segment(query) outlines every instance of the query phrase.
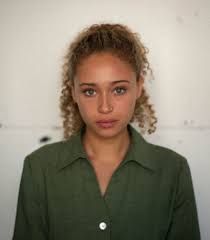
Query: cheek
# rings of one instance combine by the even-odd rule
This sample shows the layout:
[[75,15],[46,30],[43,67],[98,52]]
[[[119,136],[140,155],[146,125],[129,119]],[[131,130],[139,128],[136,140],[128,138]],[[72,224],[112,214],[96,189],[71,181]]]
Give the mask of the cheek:
[[131,108],[134,104],[135,106],[135,103],[136,99],[134,98],[132,94],[130,94],[128,95],[123,97],[116,101],[116,105],[118,105],[122,107],[125,106],[123,107]]
[[[127,97],[120,99],[118,99],[120,100],[115,102],[115,111],[121,114],[121,115],[132,114],[134,110],[136,101],[136,99],[132,97],[134,96],[127,96]],[[123,112],[122,110],[123,108]]]
[[95,105],[94,101],[91,101],[83,98],[79,98],[78,101],[78,105],[80,113],[83,118],[87,118],[85,117],[88,116],[92,115],[95,110]]

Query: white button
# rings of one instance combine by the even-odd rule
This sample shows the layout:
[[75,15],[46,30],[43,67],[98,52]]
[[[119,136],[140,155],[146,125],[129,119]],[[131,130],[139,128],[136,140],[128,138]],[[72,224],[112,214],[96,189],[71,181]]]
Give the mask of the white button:
[[101,222],[99,225],[99,227],[101,230],[105,230],[107,226],[107,225],[105,222]]

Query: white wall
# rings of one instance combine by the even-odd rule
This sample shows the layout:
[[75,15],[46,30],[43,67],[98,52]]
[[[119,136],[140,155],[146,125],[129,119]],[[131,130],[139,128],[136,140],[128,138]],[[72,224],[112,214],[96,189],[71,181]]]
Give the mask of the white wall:
[[191,169],[196,197],[202,240],[208,240],[210,236],[209,224],[210,220],[210,195],[209,191],[210,177],[209,173],[210,167],[210,150],[209,146],[210,136],[210,103],[209,96],[210,84],[209,80],[210,72],[209,62],[210,50],[209,46],[210,38],[210,0],[176,0],[160,1],[145,0],[139,1],[119,0],[113,1],[109,0],[103,1],[92,0],[87,1],[55,0],[36,1],[28,0],[0,0],[0,7],[0,127],[0,240],[11,240],[14,222],[19,184],[22,168],[23,160],[26,154],[39,147],[39,140],[42,136],[49,135],[52,142],[60,139],[61,134],[58,104],[62,59],[67,45],[77,32],[87,25],[98,22],[105,21],[125,23],[133,29],[141,34],[144,43],[150,49],[149,58],[156,78],[147,85],[159,119],[157,132],[152,136],[148,136],[149,141],[172,148],[187,157]]

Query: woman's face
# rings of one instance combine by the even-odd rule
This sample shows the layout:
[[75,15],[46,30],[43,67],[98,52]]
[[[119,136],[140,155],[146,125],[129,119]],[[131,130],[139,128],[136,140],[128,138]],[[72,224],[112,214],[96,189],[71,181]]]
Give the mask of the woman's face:
[[109,53],[95,53],[84,59],[78,67],[74,81],[74,86],[72,89],[72,95],[74,100],[77,104],[81,115],[86,125],[87,129],[93,133],[101,136],[102,137],[110,137],[120,133],[121,132],[126,129],[127,125],[132,117],[134,111],[136,99],[140,97],[143,83],[142,78],[140,81],[136,81],[136,75],[131,66],[117,57]]

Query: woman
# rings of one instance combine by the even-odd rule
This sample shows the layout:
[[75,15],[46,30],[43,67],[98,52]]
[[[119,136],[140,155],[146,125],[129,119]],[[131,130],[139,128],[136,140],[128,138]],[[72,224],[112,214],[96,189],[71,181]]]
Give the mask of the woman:
[[151,69],[146,55],[148,51],[141,41],[139,36],[131,31],[128,27],[120,24],[95,24],[83,30],[70,45],[64,61],[62,91],[60,104],[63,120],[64,140],[43,146],[25,157],[20,186],[15,227],[13,240],[35,239],[43,240],[66,239],[105,239],[122,240],[126,239],[167,240],[183,239],[198,240],[200,236],[196,205],[190,170],[187,160],[179,154],[169,149],[148,143],[142,136],[130,123],[137,122],[141,131],[151,133],[155,131],[157,119],[144,87],[145,78]]

